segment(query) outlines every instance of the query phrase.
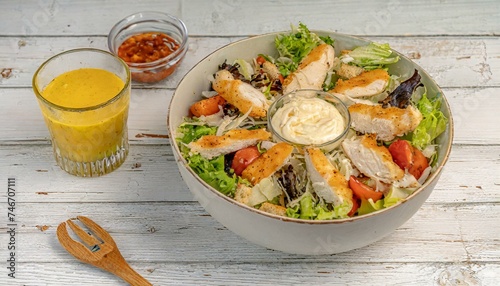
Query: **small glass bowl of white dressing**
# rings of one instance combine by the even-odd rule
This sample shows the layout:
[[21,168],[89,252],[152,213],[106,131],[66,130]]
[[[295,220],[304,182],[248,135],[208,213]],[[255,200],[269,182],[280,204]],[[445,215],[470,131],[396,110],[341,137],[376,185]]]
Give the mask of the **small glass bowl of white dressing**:
[[300,148],[311,146],[319,148],[326,151],[330,151],[338,147],[349,131],[351,121],[349,112],[345,104],[333,94],[319,90],[303,89],[291,92],[276,99],[271,105],[267,114],[268,128],[273,135],[273,139],[279,142],[285,142]]

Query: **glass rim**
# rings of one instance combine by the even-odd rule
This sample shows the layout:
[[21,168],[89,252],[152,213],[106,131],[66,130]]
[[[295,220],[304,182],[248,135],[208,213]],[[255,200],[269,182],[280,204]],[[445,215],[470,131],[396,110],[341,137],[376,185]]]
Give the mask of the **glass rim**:
[[[179,48],[167,56],[151,62],[143,63],[126,62],[129,67],[137,69],[137,71],[141,71],[145,69],[154,69],[169,64],[170,61],[183,56],[187,51],[187,46],[189,38],[187,28],[184,22],[179,18],[173,15],[166,13],[154,11],[141,11],[127,16],[118,22],[113,26],[108,34],[108,47],[111,53],[117,55],[117,50],[120,45],[115,42],[116,37],[120,34],[120,32],[134,25],[145,24],[152,22],[166,24],[170,24],[178,30],[181,37],[181,41],[179,44]],[[150,32],[164,32],[161,30],[155,29]]]
[[[129,88],[131,84],[131,77],[130,70],[127,64],[121,59],[117,56],[107,51],[99,49],[93,48],[78,48],[65,51],[52,56],[48,59],[44,61],[36,71],[33,76],[32,81],[32,87],[37,98],[49,106],[56,109],[64,111],[76,112],[89,111],[98,109],[107,106],[121,98],[123,94],[125,94]],[[86,107],[76,108],[78,107],[69,107],[61,105],[56,104],[48,100],[43,96],[41,91],[36,83],[36,79],[43,68],[56,58],[68,54],[82,52],[86,52],[94,52],[104,54],[110,56],[114,59],[118,61],[126,71],[127,77],[123,88],[114,96],[110,99],[101,103],[94,105]]]

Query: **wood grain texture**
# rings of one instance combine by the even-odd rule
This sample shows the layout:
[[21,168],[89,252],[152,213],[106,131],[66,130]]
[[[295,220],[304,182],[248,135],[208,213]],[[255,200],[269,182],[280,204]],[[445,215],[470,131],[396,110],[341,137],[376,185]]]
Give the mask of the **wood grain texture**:
[[[15,0],[3,1],[0,18],[11,27],[2,33],[9,35],[62,35],[66,36],[83,35],[107,35],[112,26],[121,19],[133,13],[146,10],[166,12],[183,19],[191,35],[217,36],[246,36],[280,30],[288,30],[291,24],[297,25],[301,21],[316,29],[320,29],[360,35],[498,35],[500,24],[496,20],[500,15],[500,9],[495,0],[469,2],[465,0],[457,1],[441,1],[431,0],[419,1],[383,0],[369,1],[351,0],[331,1],[325,0],[315,1],[313,5],[305,5],[301,0],[285,1],[264,1],[218,0],[212,1],[194,0],[186,1],[175,0],[163,1],[157,0],[144,2],[131,0],[121,1],[118,10],[114,2],[93,0],[79,1],[79,5],[72,5],[72,1],[38,1],[21,7]],[[259,7],[257,12],[254,7]]]
[[[456,282],[462,282],[466,285],[496,285],[500,269],[498,265],[486,263],[455,262],[451,263],[383,263],[357,262],[353,263],[343,262],[327,262],[289,263],[285,261],[266,263],[238,263],[229,261],[225,263],[214,263],[210,262],[192,263],[136,262],[133,266],[155,285],[348,285],[360,286],[373,285],[461,285]],[[127,285],[105,272],[97,271],[81,263],[68,264],[54,263],[24,263],[22,268],[32,275],[23,275],[18,281],[27,285],[64,285],[89,286],[88,277],[92,277],[93,285]],[[391,277],[390,281],[386,280],[387,275]]]
[[[294,255],[266,249],[251,243],[231,232],[208,215],[197,202],[174,203],[158,202],[139,203],[48,203],[23,203],[18,206],[18,216],[22,218],[22,225],[19,229],[19,247],[17,253],[20,262],[72,262],[74,258],[59,245],[55,235],[58,224],[68,218],[82,215],[87,216],[103,227],[112,235],[122,254],[129,263],[140,262],[197,263],[202,256],[203,262],[225,263],[227,259],[237,263],[264,263],[285,261],[289,263],[316,262],[354,263],[362,257],[364,262],[377,263],[428,263],[479,262],[498,263],[500,252],[500,234],[495,227],[497,223],[497,215],[500,210],[500,202],[485,204],[452,203],[448,204],[428,202],[407,222],[387,237],[369,246],[356,250],[334,255],[314,256]],[[2,231],[0,238],[4,241],[8,234]],[[31,240],[39,242],[32,245]],[[480,219],[481,225],[475,224]]]
[[[79,262],[68,254],[57,242],[55,231],[59,223],[77,215],[89,216],[112,234],[124,257],[135,270],[156,285],[468,285],[497,286],[500,279],[500,235],[498,217],[500,206],[500,131],[498,126],[500,98],[500,7],[496,0],[473,1],[400,1],[320,0],[311,5],[302,1],[179,0],[115,1],[79,0],[25,1],[5,0],[0,4],[0,115],[0,171],[4,180],[8,177],[16,177],[17,267],[16,280],[6,278],[5,262],[0,264],[0,285],[126,285],[122,281],[107,273]],[[310,28],[360,35],[373,41],[389,43],[393,49],[412,59],[431,75],[442,88],[452,109],[455,123],[455,137],[451,155],[432,194],[416,215],[387,237],[367,247],[337,255],[317,256],[290,255],[256,246],[237,236],[213,219],[194,199],[181,178],[166,136],[167,107],[177,84],[196,63],[215,50],[232,42],[257,34],[287,30],[301,21]],[[190,36],[187,56],[175,74],[161,83],[150,85],[133,84],[129,124],[130,154],[123,166],[104,177],[88,179],[67,175],[55,165],[46,127],[31,88],[32,76],[40,64],[49,57],[65,50],[81,47],[107,48],[106,37],[110,28],[120,19],[135,12],[147,10],[164,11],[180,17],[187,25]],[[8,259],[6,211],[4,207],[0,214],[0,261]],[[0,201],[5,202],[6,192],[0,192]]]
[[[6,175],[17,177],[19,188],[17,195],[20,202],[26,203],[73,202],[160,202],[193,201],[193,197],[182,180],[174,160],[171,147],[167,145],[131,145],[129,156],[122,166],[115,171],[105,176],[97,178],[80,178],[63,173],[55,163],[50,145],[24,145],[7,145],[1,146],[0,153],[5,160],[0,160],[0,169],[5,170]],[[466,145],[456,145],[435,189],[428,200],[432,202],[453,203],[500,203],[500,183],[498,174],[492,171],[500,169],[500,146]]]
[[[479,145],[500,143],[500,129],[495,119],[500,100],[500,87],[486,88],[476,87],[478,88],[442,88],[451,108],[455,123],[455,144],[474,144]],[[36,99],[31,88],[0,88],[0,98],[3,102],[3,119],[0,123],[0,143],[7,144],[11,142],[24,142],[28,143],[37,141],[48,142],[49,135]],[[169,142],[166,137],[168,133],[166,124],[169,104],[173,93],[172,89],[152,89],[134,88],[132,91],[128,125],[129,129],[129,138],[132,144],[165,144]],[[18,119],[22,116],[23,120]]]
[[[412,59],[432,76],[441,87],[500,87],[500,37],[492,37],[375,37],[371,36],[365,38],[376,42],[389,43],[393,49]],[[32,76],[38,67],[48,58],[65,50],[82,47],[93,47],[107,50],[106,37],[85,36],[72,38],[70,42],[65,37],[0,37],[0,50],[5,51],[0,54],[0,69],[5,68],[12,69],[11,75],[7,78],[0,77],[0,86],[7,87],[31,87]],[[160,88],[175,88],[185,73],[203,58],[217,49],[232,42],[245,38],[246,37],[218,37],[214,38],[190,36],[189,41],[189,48],[185,59],[175,73],[164,81],[153,85],[142,85],[134,83],[134,87]]]
[[[144,286],[149,286],[153,285],[132,268],[123,257],[111,235],[99,225],[89,218],[85,216],[78,216],[75,218],[91,231],[89,233],[71,219],[65,221],[58,225],[56,233],[61,246],[77,259],[83,262],[107,271],[119,277],[131,285]],[[69,233],[69,227],[79,240],[74,239]]]

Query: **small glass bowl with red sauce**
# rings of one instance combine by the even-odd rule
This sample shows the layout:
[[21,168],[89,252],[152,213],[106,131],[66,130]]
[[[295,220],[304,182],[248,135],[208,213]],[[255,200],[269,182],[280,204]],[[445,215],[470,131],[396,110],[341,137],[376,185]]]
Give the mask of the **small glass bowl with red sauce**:
[[135,82],[150,83],[154,83],[163,80],[173,73],[184,57],[188,48],[188,34],[186,26],[181,20],[174,16],[164,13],[147,11],[130,15],[117,23],[111,30],[108,36],[108,47],[111,52],[119,57],[126,62],[130,69],[132,78]]

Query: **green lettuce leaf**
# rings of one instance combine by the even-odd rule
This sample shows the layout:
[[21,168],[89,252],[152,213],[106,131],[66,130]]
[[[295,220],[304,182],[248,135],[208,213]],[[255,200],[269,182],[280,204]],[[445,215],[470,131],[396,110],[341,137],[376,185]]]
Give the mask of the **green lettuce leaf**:
[[197,140],[205,135],[213,135],[216,133],[217,127],[212,127],[201,125],[194,121],[186,121],[177,128],[178,139],[176,138],[184,158],[187,160],[188,164],[192,169],[201,179],[214,188],[224,194],[229,196],[233,196],[237,183],[237,177],[234,173],[231,177],[225,172],[224,157],[223,155],[217,157],[210,160],[207,159],[198,154],[190,154],[190,149],[184,145]]
[[423,115],[423,119],[414,131],[408,134],[407,138],[411,143],[414,146],[422,150],[428,145],[438,136],[445,131],[448,123],[448,120],[441,111],[441,100],[440,96],[437,96],[433,99],[429,99],[425,92],[416,105],[419,110]]
[[189,144],[189,143],[197,140],[205,135],[212,135],[216,134],[217,127],[211,127],[203,125],[194,124],[194,123],[190,124],[189,122],[183,122],[178,128],[176,133],[180,136],[176,140],[185,144]]
[[231,177],[224,171],[224,156],[222,155],[210,160],[206,159],[198,154],[196,154],[186,158],[190,167],[198,174],[201,179],[214,188],[222,193],[226,195],[233,196],[236,189],[237,181],[237,177],[234,173]]
[[291,208],[287,208],[286,213],[288,217],[305,219],[312,220],[328,220],[332,219],[345,218],[349,216],[347,215],[352,207],[353,206],[347,203],[334,207],[333,210],[330,210],[324,205],[317,204],[313,199],[311,194],[307,193],[307,194],[303,196],[299,203],[295,206]]
[[347,56],[342,56],[341,59],[350,59],[349,63],[362,67],[366,70],[371,70],[375,69],[384,68],[389,64],[395,63],[399,61],[399,56],[392,56],[392,51],[390,48],[389,44],[372,43],[373,42],[366,46],[361,46],[354,49],[347,54]]
[[374,212],[382,209],[383,207],[384,209],[384,199],[381,199],[376,202],[374,202],[371,198],[367,200],[363,199],[362,198],[360,206],[358,209],[358,215],[362,215]]
[[305,24],[299,23],[298,27],[292,26],[292,33],[279,35],[275,39],[275,45],[278,51],[280,57],[275,62],[281,74],[285,77],[297,69],[298,65],[302,59],[310,53],[310,51],[322,43],[333,44],[333,40],[329,37],[321,37],[310,31]]

